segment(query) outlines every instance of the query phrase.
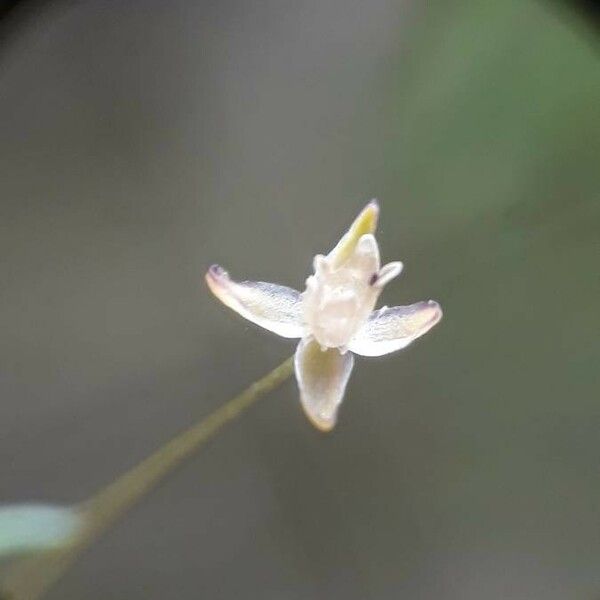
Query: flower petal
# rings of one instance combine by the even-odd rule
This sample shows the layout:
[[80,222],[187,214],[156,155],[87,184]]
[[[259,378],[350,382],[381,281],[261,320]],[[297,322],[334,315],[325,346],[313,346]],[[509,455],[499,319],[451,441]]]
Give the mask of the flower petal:
[[300,341],[295,354],[295,370],[300,392],[301,403],[308,418],[320,431],[329,431],[335,426],[338,408],[343,399],[344,391],[353,367],[354,360],[351,353],[341,354],[337,349],[333,348],[322,350],[318,343],[311,338],[305,338]]
[[374,282],[373,281],[373,285],[381,289],[389,282],[400,274],[403,268],[403,263],[399,261],[394,262],[390,262],[380,269]]
[[380,269],[380,254],[377,240],[373,234],[364,234],[358,240],[352,252],[343,264],[342,268],[353,271],[358,278],[369,282],[372,276],[378,273]]
[[352,254],[360,238],[366,234],[374,234],[377,226],[379,211],[379,207],[376,200],[371,200],[357,217],[348,230],[343,236],[333,250],[329,253],[328,258],[334,268],[338,267],[348,259]]
[[229,274],[218,265],[214,265],[207,271],[206,278],[207,284],[216,297],[220,299],[224,304],[248,320],[283,337],[290,338],[298,338],[303,336],[300,293],[294,289],[270,283],[245,281],[241,282],[236,282],[230,279]]
[[349,349],[357,354],[365,356],[380,356],[403,348],[432,328],[442,318],[442,310],[437,302],[431,300],[426,302],[420,302],[412,305],[381,309],[372,313],[367,321],[359,330],[349,344]]

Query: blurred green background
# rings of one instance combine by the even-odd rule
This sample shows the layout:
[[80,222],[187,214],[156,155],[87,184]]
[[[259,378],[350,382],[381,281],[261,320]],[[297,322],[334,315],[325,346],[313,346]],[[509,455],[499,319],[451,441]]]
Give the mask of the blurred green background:
[[446,311],[442,324],[405,351],[382,359],[358,360],[335,432],[324,436],[311,428],[302,413],[292,380],[224,432],[101,539],[49,595],[49,599],[174,598],[505,600],[599,599],[600,595],[600,316],[600,64],[595,34],[586,20],[563,5],[531,1],[419,2],[378,0],[169,2],[128,0],[18,6],[3,22],[0,65],[0,501],[76,502],[89,496],[183,428],[218,406],[293,352],[294,345],[248,325],[212,298],[202,282],[207,265],[219,261],[236,276],[302,287],[314,254],[330,248],[368,198],[378,197],[383,210],[379,238],[384,260],[403,259],[406,272],[384,292],[383,303],[393,306],[435,297]]

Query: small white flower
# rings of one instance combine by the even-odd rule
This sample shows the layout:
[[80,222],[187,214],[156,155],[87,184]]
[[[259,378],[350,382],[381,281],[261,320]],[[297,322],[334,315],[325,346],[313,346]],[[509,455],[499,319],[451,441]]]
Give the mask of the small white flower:
[[374,236],[379,212],[377,201],[371,201],[358,216],[347,232],[327,256],[317,255],[314,259],[314,274],[308,277],[304,293],[287,287],[269,283],[231,280],[227,272],[217,265],[211,266],[205,277],[211,290],[223,303],[254,323],[283,337],[301,339],[295,354],[295,371],[302,405],[310,421],[322,431],[329,431],[335,426],[338,411],[354,362],[353,353],[365,356],[380,356],[405,347],[433,327],[443,317],[439,303],[431,300],[410,305],[374,310],[377,299],[384,286],[401,272],[403,263],[393,262],[381,267],[378,244]]

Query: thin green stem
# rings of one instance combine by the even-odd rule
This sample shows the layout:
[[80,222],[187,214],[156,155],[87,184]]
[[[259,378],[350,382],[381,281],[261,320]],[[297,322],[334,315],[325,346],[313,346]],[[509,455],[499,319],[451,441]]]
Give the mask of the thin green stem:
[[285,362],[199,422],[178,435],[136,466],[122,475],[79,506],[84,516],[85,528],[72,544],[65,548],[50,551],[24,558],[13,565],[0,586],[0,600],[37,600],[65,573],[82,551],[86,548],[170,473],[217,433],[227,423],[238,417],[261,397],[276,388],[293,373],[293,358],[288,358]]

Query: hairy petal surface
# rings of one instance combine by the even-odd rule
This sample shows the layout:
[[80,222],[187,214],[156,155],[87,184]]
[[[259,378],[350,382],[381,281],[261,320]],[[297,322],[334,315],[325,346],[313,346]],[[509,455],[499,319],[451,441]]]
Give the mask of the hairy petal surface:
[[421,336],[438,323],[442,316],[442,310],[437,302],[430,300],[409,305],[381,309],[372,313],[368,320],[358,331],[349,344],[349,349],[357,354],[365,356],[380,356],[404,348],[417,338]]
[[272,283],[247,281],[237,282],[231,280],[227,272],[218,265],[212,265],[206,275],[206,281],[213,294],[227,306],[248,320],[283,337],[290,338],[298,338],[303,336],[303,330],[300,293],[294,289]]
[[353,367],[354,360],[351,353],[341,354],[338,350],[333,348],[323,351],[318,343],[310,338],[305,338],[300,341],[295,354],[295,370],[300,392],[301,403],[308,418],[320,431],[330,431],[335,425],[337,418],[337,411],[343,399],[344,392]]

